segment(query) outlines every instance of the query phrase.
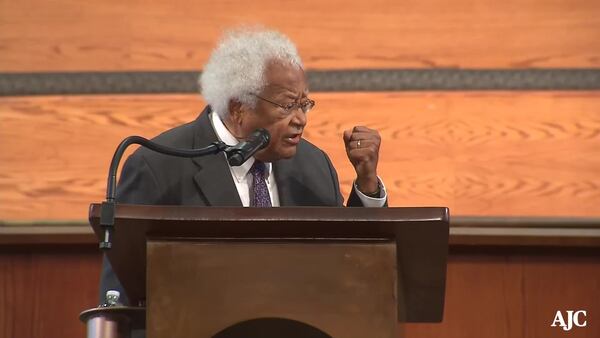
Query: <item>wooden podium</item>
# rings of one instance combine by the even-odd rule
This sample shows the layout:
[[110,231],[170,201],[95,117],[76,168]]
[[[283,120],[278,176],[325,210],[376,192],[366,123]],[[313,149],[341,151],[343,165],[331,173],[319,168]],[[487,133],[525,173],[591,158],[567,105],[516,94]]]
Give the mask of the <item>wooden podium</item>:
[[[449,228],[448,208],[236,208],[124,205],[116,206],[115,228],[112,248],[107,255],[132,304],[145,300],[147,305],[147,338],[205,337],[210,338],[269,336],[290,337],[380,338],[397,337],[397,322],[440,322],[443,316]],[[90,206],[90,222],[98,237],[103,236],[99,224],[100,204]],[[299,327],[306,328],[304,336]]]

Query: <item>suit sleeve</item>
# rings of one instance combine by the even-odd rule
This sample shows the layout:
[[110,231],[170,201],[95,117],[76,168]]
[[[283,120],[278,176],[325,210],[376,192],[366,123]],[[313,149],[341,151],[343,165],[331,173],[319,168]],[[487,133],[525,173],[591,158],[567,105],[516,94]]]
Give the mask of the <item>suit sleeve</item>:
[[[160,200],[158,182],[150,167],[142,155],[138,153],[135,153],[129,157],[123,167],[117,190],[116,199],[118,203],[135,204],[160,204]],[[103,258],[103,264],[100,279],[99,296],[100,304],[104,303],[106,291],[111,290],[116,290],[121,293],[120,302],[126,305],[131,305],[125,292],[122,286],[114,272],[105,254]]]
[[321,151],[327,163],[329,171],[331,176],[332,186],[333,193],[335,194],[336,205],[342,207],[343,205],[344,199],[341,193],[339,186],[339,182],[338,178],[337,173],[331,162],[329,158],[325,152]]
[[350,196],[348,200],[348,207],[388,207],[387,193],[383,184],[380,178],[378,178],[381,191],[381,198],[371,198],[363,194],[358,190],[355,181],[352,185],[352,190]]
[[[343,206],[344,199],[341,193],[339,186],[339,182],[338,178],[337,173],[331,162],[329,158],[325,152],[322,152],[327,162],[332,179],[334,187],[333,188],[335,192],[336,196],[336,201],[338,206]],[[356,189],[355,184],[352,184],[352,189],[346,207],[363,207],[365,206],[358,194]],[[387,195],[383,207],[387,207],[388,205],[387,199]]]

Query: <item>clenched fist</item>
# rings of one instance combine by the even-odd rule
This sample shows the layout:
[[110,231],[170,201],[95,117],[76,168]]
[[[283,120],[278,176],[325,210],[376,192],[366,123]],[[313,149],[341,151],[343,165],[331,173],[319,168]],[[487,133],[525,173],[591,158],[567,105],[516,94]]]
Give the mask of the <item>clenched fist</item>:
[[378,188],[377,168],[379,151],[381,140],[379,133],[375,130],[362,126],[357,126],[350,130],[344,130],[343,137],[348,158],[354,167],[357,175],[356,182],[358,189],[365,194],[370,194],[376,192]]

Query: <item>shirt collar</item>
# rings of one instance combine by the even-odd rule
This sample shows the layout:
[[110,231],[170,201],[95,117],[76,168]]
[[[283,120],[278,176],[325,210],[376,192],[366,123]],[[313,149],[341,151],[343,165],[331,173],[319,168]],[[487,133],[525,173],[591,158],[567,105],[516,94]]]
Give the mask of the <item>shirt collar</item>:
[[[234,136],[231,133],[227,128],[219,116],[214,110],[210,114],[210,119],[217,136],[221,141],[230,146],[237,145],[240,141]],[[245,178],[255,161],[255,158],[252,156],[245,162],[240,166],[230,166],[233,175],[238,182],[242,182]],[[268,162],[265,162],[265,178],[268,182],[271,175],[272,169],[272,163]]]

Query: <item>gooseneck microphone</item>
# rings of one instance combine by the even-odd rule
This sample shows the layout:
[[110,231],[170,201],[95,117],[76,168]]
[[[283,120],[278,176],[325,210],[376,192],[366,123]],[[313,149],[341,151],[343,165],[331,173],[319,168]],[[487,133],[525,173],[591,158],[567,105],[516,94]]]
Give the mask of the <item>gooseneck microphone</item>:
[[119,145],[111,161],[107,183],[107,188],[106,201],[102,203],[100,219],[100,224],[104,231],[104,236],[99,245],[101,249],[106,250],[112,248],[112,233],[114,229],[115,208],[116,204],[115,200],[117,179],[117,170],[121,159],[127,147],[133,144],[138,144],[154,151],[172,156],[189,158],[198,157],[225,152],[229,163],[233,166],[238,166],[242,164],[255,153],[268,145],[270,138],[268,131],[264,129],[258,129],[252,133],[246,141],[242,142],[235,146],[229,146],[221,141],[214,142],[204,148],[194,149],[183,149],[173,148],[158,144],[139,136],[130,136],[123,140]]
[[245,162],[258,151],[264,148],[269,144],[270,140],[270,136],[269,132],[265,129],[261,128],[254,131],[245,141],[241,142],[237,145],[229,148],[225,150],[227,155],[229,164],[232,166],[240,166]]

